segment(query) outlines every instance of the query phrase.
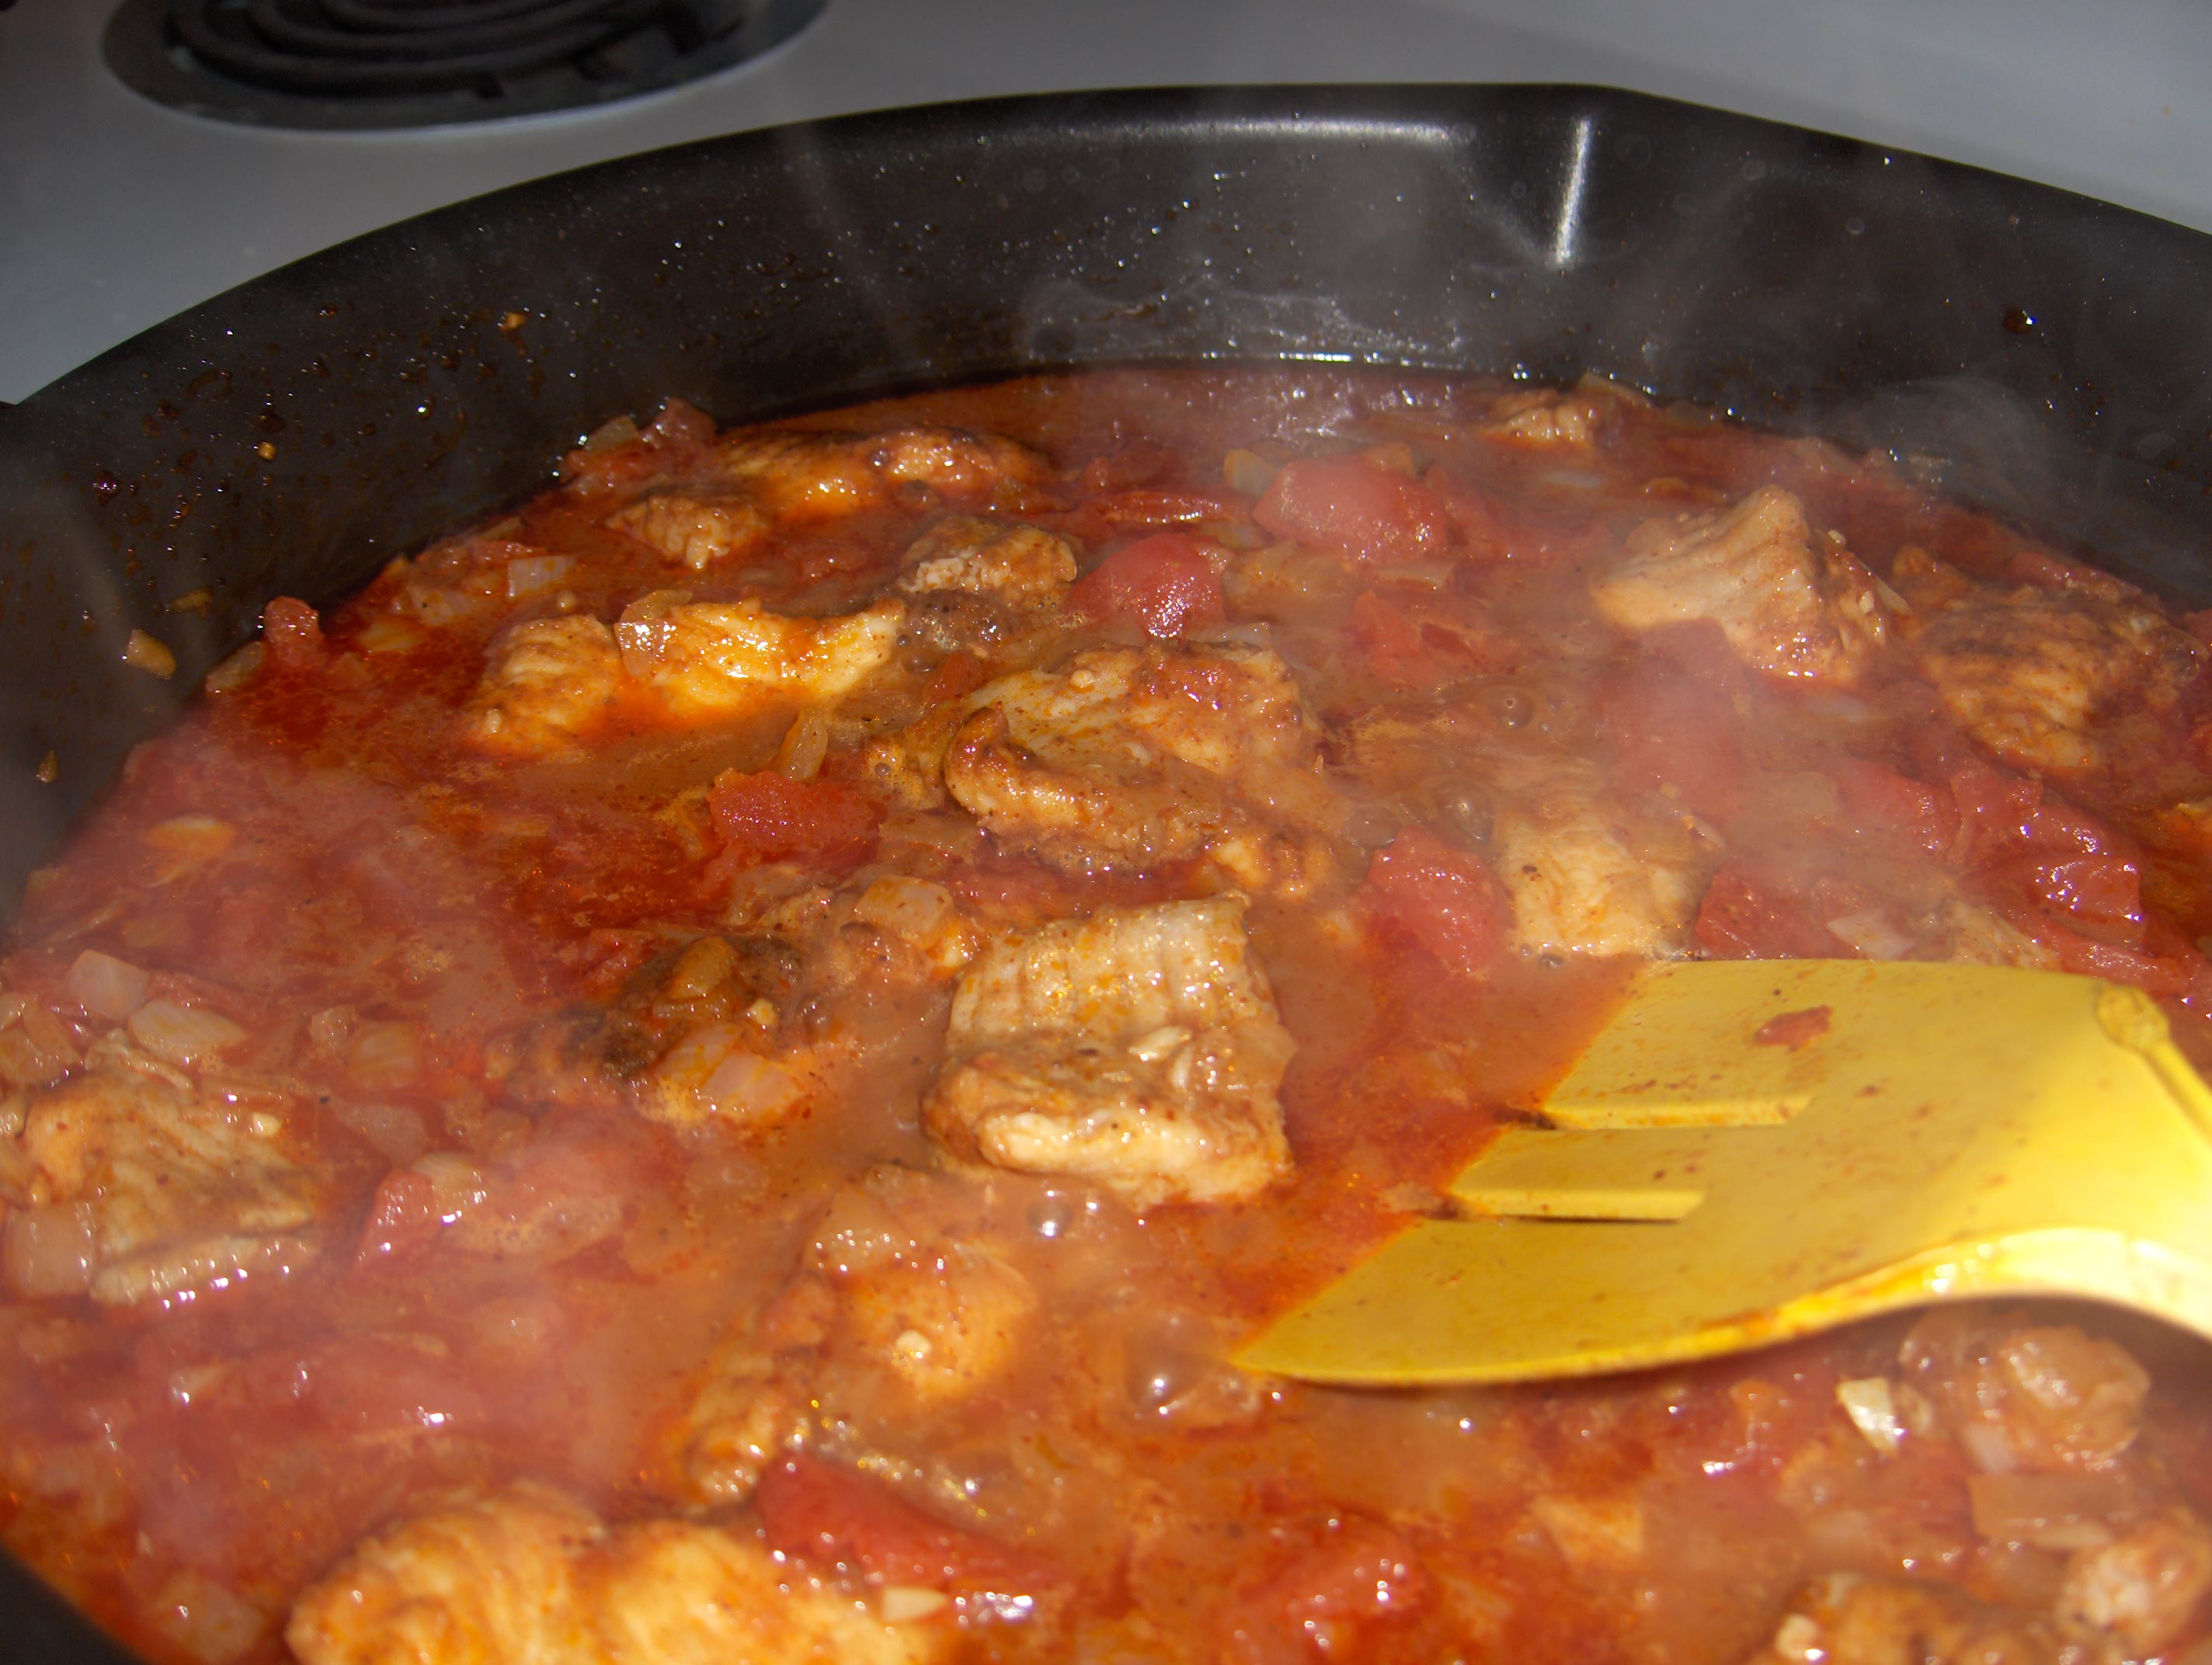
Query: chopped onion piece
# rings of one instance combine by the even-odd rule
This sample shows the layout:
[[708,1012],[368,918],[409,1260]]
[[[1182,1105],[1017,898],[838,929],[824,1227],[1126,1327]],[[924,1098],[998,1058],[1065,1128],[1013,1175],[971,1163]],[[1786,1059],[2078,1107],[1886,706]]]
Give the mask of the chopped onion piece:
[[1456,563],[1449,562],[1426,562],[1399,564],[1389,568],[1389,576],[1393,581],[1419,585],[1440,591],[1450,584],[1457,569]]
[[819,707],[807,707],[796,716],[784,735],[769,766],[790,780],[810,781],[817,774],[830,746],[830,723],[826,713]]
[[309,1043],[319,1052],[334,1052],[345,1043],[354,1029],[357,1015],[356,1009],[349,1004],[323,1008],[310,1017],[307,1027]]
[[687,1091],[706,1078],[738,1042],[738,1032],[732,1024],[710,1022],[686,1034],[653,1066],[653,1073],[656,1079],[678,1091]]
[[150,974],[138,967],[95,950],[88,950],[78,955],[64,982],[64,990],[88,1012],[116,1022],[123,1021],[144,1001]]
[[0,1030],[4,1030],[16,1023],[22,1016],[30,1004],[28,997],[19,993],[0,994]]
[[356,638],[356,645],[362,652],[373,654],[407,652],[427,640],[423,629],[413,620],[392,615],[379,615],[365,625]]
[[258,672],[266,657],[266,644],[258,640],[244,645],[211,668],[203,680],[203,690],[210,695],[222,695],[235,691],[249,684]]
[[1194,1038],[1191,1030],[1179,1025],[1164,1024],[1126,1043],[1128,1053],[1140,1061],[1150,1064],[1158,1063],[1186,1048]]
[[1899,1382],[1893,1386],[1893,1396],[1902,1425],[1907,1433],[1917,1437],[1937,1439],[1944,1437],[1942,1419],[1936,1405],[1924,1395],[1909,1382]]
[[544,555],[508,560],[505,566],[506,590],[508,599],[516,599],[558,586],[576,564],[573,556]]
[[887,1624],[906,1623],[926,1618],[949,1608],[952,1598],[941,1591],[921,1586],[893,1584],[885,1586],[881,1592],[879,1607],[881,1619]]
[[124,663],[164,680],[173,675],[177,668],[176,654],[164,642],[143,630],[135,629],[131,631],[122,653]]
[[[1209,539],[1227,550],[1242,550],[1260,548],[1267,542],[1267,534],[1251,523],[1240,520],[1209,520],[1195,523],[1191,529],[1195,535]],[[1217,568],[1224,563],[1220,560],[1215,560]]]
[[80,1061],[76,1038],[70,1027],[45,1006],[34,1001],[27,1004],[21,1018],[21,1026],[30,1041],[45,1053],[61,1058],[70,1066]]
[[853,911],[854,921],[892,935],[921,954],[936,971],[950,975],[965,966],[979,949],[980,939],[945,888],[933,882],[890,874],[872,883],[855,902]]
[[410,1165],[413,1170],[430,1182],[434,1209],[441,1223],[451,1226],[488,1200],[489,1192],[480,1167],[470,1158],[454,1152],[434,1152],[421,1157]]
[[705,999],[719,987],[738,966],[738,954],[726,939],[712,935],[697,938],[683,950],[661,984],[660,995],[666,1000],[684,1002]]
[[1277,471],[1275,467],[1256,453],[1246,449],[1231,449],[1224,459],[1223,480],[1233,491],[1255,497],[1263,495],[1272,483]]
[[65,1075],[76,1060],[74,1056],[52,1052],[40,1046],[25,1028],[17,1027],[0,1033],[0,1082],[16,1087],[46,1085]]
[[420,1042],[415,1025],[402,1021],[364,1024],[355,1033],[347,1061],[348,1078],[358,1085],[377,1089],[398,1088],[411,1084],[419,1075],[422,1063]]
[[1367,462],[1389,471],[1413,477],[1420,472],[1421,462],[1411,447],[1403,441],[1385,441],[1363,447],[1355,453]]
[[1913,939],[1897,930],[1881,910],[1869,908],[1828,921],[1826,925],[1833,934],[1871,960],[1893,960],[1904,957],[1914,946]]
[[131,1013],[126,1026],[133,1040],[155,1056],[178,1065],[188,1066],[233,1047],[247,1038],[247,1031],[235,1022],[215,1012],[185,1006],[173,1001],[159,999],[146,1002]]
[[190,1096],[194,1086],[191,1076],[135,1044],[124,1029],[111,1030],[94,1041],[86,1051],[86,1066],[93,1070],[125,1069],[150,1079],[161,1081],[180,1092]]
[[856,900],[852,909],[854,920],[914,942],[927,939],[952,917],[957,907],[948,889],[936,882],[893,874],[876,880]]
[[1220,645],[1242,646],[1265,649],[1273,647],[1273,627],[1266,621],[1225,621],[1207,625],[1189,633],[1186,640],[1208,646]]
[[1887,1380],[1878,1376],[1843,1381],[1835,1389],[1835,1397],[1856,1429],[1873,1448],[1885,1455],[1895,1455],[1900,1448],[1905,1431]]
[[640,438],[640,429],[631,416],[624,414],[615,416],[583,438],[580,448],[592,452],[605,451],[633,442]]
[[365,1140],[394,1165],[404,1165],[422,1157],[428,1145],[428,1135],[422,1113],[405,1104],[382,1103],[355,1103],[340,1100],[330,1107],[337,1121]]
[[142,837],[148,845],[173,855],[198,859],[210,858],[224,853],[236,839],[237,829],[231,823],[205,814],[191,814],[166,819],[146,829]]
[[1825,1634],[1817,1621],[1804,1613],[1793,1613],[1786,1615],[1777,1627],[1770,1649],[1775,1656],[1796,1665],[1822,1665],[1828,1656],[1824,1644]]
[[658,668],[672,649],[675,631],[672,616],[676,609],[691,602],[691,592],[685,590],[660,590],[651,592],[631,603],[617,618],[614,629],[624,663],[635,676]]
[[434,628],[455,623],[478,611],[489,599],[457,586],[410,583],[402,591],[401,604],[423,623]]
[[2019,1460],[2001,1429],[1982,1421],[1967,1421],[1957,1430],[1957,1440],[1976,1468],[1985,1474],[2008,1474],[2019,1467]]
[[796,1075],[781,1064],[744,1050],[732,1050],[714,1069],[698,1088],[698,1097],[712,1113],[741,1121],[775,1115],[796,1101],[803,1091]]

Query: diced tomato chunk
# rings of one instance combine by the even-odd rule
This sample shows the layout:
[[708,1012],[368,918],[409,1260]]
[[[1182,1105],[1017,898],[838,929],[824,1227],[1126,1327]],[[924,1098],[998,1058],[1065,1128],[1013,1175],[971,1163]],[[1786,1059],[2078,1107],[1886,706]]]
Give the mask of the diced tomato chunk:
[[1723,866],[1709,884],[1692,930],[1699,946],[1718,957],[1744,959],[1851,957],[1849,949],[1830,932],[1807,902],[1771,882],[1765,882],[1738,863]]
[[714,417],[681,398],[670,398],[641,435],[646,444],[663,453],[687,458],[704,451],[714,440],[718,432]]
[[307,603],[295,598],[281,596],[270,600],[263,612],[263,636],[270,669],[294,674],[315,670],[324,663],[328,651],[317,611]]
[[439,1234],[441,1225],[432,1182],[427,1176],[407,1168],[396,1168],[388,1173],[374,1192],[356,1252],[361,1261],[368,1262],[403,1257],[430,1243]]
[[1995,900],[1996,909],[2017,927],[2055,954],[2060,970],[2130,984],[2155,997],[2182,1001],[2201,1013],[2212,1010],[2212,963],[2171,923],[2153,914],[2146,918],[2139,939],[2134,943],[2110,940],[2110,934],[2077,929],[2075,923],[2028,901],[1999,896]]
[[1510,916],[1509,902],[1498,882],[1477,856],[1449,845],[1423,827],[1407,826],[1376,854],[1358,896],[1370,920],[1383,935],[1413,942],[1457,975],[1477,975],[1490,967],[1504,950]]
[[830,864],[860,862],[874,850],[880,814],[874,802],[855,788],[830,780],[795,781],[771,770],[751,775],[729,769],[716,778],[709,792],[708,806],[732,856],[762,861],[796,858]]
[[1438,558],[1448,552],[1453,526],[1442,501],[1420,481],[1361,459],[1340,457],[1293,461],[1279,471],[1252,512],[1255,521],[1274,535],[1318,546],[1334,547],[1357,559],[1389,565]]
[[1496,498],[1443,467],[1431,469],[1423,483],[1433,493],[1468,554],[1478,556],[1498,558],[1510,553],[1516,537],[1513,516]]
[[924,702],[933,705],[964,696],[990,679],[989,668],[980,659],[963,648],[952,652],[932,671],[921,691]]
[[1079,611],[1096,618],[1125,617],[1136,620],[1150,635],[1164,638],[1179,636],[1194,625],[1219,621],[1224,614],[1221,585],[1206,552],[1214,547],[1206,540],[1186,533],[1160,532],[1139,539],[1115,551],[1073,587],[1069,601]]
[[1302,1665],[1345,1651],[1358,1628],[1414,1613],[1427,1598],[1429,1579],[1413,1548],[1400,1534],[1378,1523],[1352,1518],[1322,1534],[1239,1596],[1228,1611],[1224,1653],[1239,1665]]
[[1494,625],[1480,600],[1457,596],[1423,604],[1420,616],[1374,592],[1364,591],[1354,597],[1348,617],[1352,638],[1374,675],[1398,687],[1431,689],[1475,674],[1508,671],[1519,662],[1522,648],[1511,635]]
[[1904,775],[1885,764],[1860,757],[1844,757],[1824,766],[1837,784],[1847,814],[1861,833],[1917,848],[1933,857],[1948,857],[1955,848],[1961,817],[1955,798],[1943,790]]
[[2114,850],[2117,841],[2111,829],[2095,818],[2047,794],[2043,784],[1997,769],[1975,757],[1960,762],[1949,773],[1948,786],[1963,818],[1971,856],[1978,864],[2030,852],[2102,854]]
[[1042,1559],[938,1517],[841,1465],[798,1454],[768,1470],[754,1497],[771,1546],[818,1565],[848,1567],[872,1582],[925,1587],[953,1594],[1015,1599],[1047,1594],[1066,1583],[1064,1573]]
[[1401,684],[1427,682],[1427,654],[1419,624],[1390,602],[1364,590],[1354,598],[1349,617],[1352,636],[1371,668],[1385,680]]
[[2212,1008],[2212,963],[2175,925],[2145,905],[2141,862],[2119,835],[2097,817],[2050,793],[2043,784],[1952,750],[1946,757],[1948,789],[1962,817],[1971,888],[1997,913],[2055,955],[2061,969],[2134,985],[2155,996]]
[[2144,921],[2141,872],[2136,864],[2119,856],[2077,854],[2051,859],[2023,858],[1986,869],[1987,883],[2019,892],[2045,908],[2097,928],[2096,934],[2140,943]]

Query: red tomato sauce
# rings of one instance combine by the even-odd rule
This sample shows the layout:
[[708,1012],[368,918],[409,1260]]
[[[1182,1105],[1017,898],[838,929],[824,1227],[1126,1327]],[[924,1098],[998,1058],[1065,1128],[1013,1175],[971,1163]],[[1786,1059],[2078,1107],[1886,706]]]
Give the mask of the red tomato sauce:
[[[1859,1633],[1936,1650],[2008,1638],[2011,1659],[2173,1657],[2205,1635],[2212,1372],[2197,1344],[2131,1320],[2053,1305],[1911,1316],[1693,1369],[1519,1389],[1352,1392],[1240,1371],[1237,1344],[1422,1215],[1504,1121],[1525,1120],[1652,957],[1953,957],[2077,970],[2142,986],[2196,1057],[2212,1055],[2212,705],[2195,617],[1868,461],[1587,384],[1559,393],[1440,378],[1257,370],[1066,374],[936,392],[724,435],[684,407],[579,450],[548,493],[398,563],[340,606],[272,600],[261,638],[175,730],[149,744],[25,899],[0,974],[0,1536],[133,1647],[161,1662],[526,1657],[508,1620],[453,1608],[445,1650],[402,1655],[364,1595],[341,1632],[291,1617],[388,1575],[377,1534],[527,1483],[570,1499],[605,1528],[556,1591],[503,1549],[482,1564],[588,1638],[655,1595],[610,1571],[649,1528],[779,1571],[761,1657],[804,1657],[797,1613],[872,1625],[920,1659],[1316,1662],[1771,1660]],[[1111,1034],[1071,1010],[1144,980],[1085,962],[1050,1015],[1042,961],[988,989],[982,970],[1066,922],[1235,933],[1205,959],[1218,1001]],[[1171,1143],[1136,1178],[1076,1145],[1101,1105],[1145,1123],[1217,1114],[1259,1142],[1249,1172]],[[984,1117],[1008,1079],[1049,1123],[1042,1156]],[[1802,519],[1729,543],[1725,518],[1772,486]]]

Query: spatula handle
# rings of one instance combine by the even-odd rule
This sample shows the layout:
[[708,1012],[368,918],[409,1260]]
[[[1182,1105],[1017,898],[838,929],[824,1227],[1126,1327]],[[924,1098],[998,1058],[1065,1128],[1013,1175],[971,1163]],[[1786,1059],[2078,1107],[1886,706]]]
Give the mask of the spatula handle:
[[2154,1001],[2139,988],[2112,984],[2100,992],[2096,1008],[2098,1019],[2112,1040],[2141,1055],[2205,1137],[2212,1138],[2212,1091],[2174,1043],[2167,1018]]

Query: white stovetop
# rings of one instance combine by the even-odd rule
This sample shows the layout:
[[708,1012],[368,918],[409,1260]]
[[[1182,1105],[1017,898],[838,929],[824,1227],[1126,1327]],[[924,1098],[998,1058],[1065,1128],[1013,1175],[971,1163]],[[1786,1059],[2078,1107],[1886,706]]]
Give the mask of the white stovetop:
[[685,88],[594,112],[409,134],[293,133],[229,126],[160,110],[115,82],[99,60],[99,33],[115,0],[20,0],[0,15],[0,399],[18,399],[107,346],[232,284],[349,235],[472,193],[607,157],[746,127],[900,104],[1007,93],[1119,86],[1301,81],[1583,81],[1624,86],[1800,123],[2024,174],[2212,230],[2212,4],[2180,0],[834,0],[812,28],[763,58]]

